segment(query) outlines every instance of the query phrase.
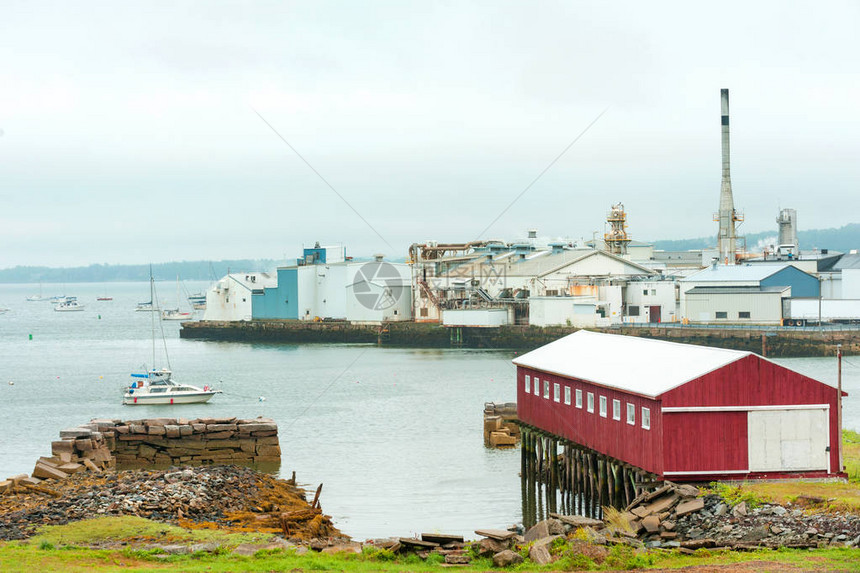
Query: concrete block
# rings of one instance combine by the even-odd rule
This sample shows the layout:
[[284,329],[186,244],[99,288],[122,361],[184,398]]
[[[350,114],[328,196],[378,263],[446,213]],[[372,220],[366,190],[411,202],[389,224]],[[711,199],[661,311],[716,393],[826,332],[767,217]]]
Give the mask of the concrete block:
[[209,433],[205,436],[210,440],[218,440],[230,438],[235,434],[231,431],[223,431],[221,432]]
[[8,480],[4,480],[0,481],[0,494],[2,494],[11,489],[13,485],[13,481],[6,479]]
[[696,498],[682,503],[678,505],[675,511],[676,516],[680,517],[684,515],[698,511],[704,508],[704,498]]
[[55,456],[53,457],[47,457],[41,456],[43,457],[38,458],[37,462],[55,468],[62,464],[60,458]]
[[491,447],[510,446],[515,446],[517,442],[516,437],[512,436],[505,432],[491,432],[490,435],[489,443]]
[[156,425],[148,425],[147,428],[147,435],[165,435],[166,431],[164,426]]
[[211,433],[215,432],[219,432],[228,431],[232,432],[237,430],[237,424],[207,424],[206,431]]
[[37,462],[32,473],[34,477],[46,479],[57,479],[62,480],[67,479],[68,475],[55,467],[50,466],[40,462]]
[[180,437],[180,427],[177,425],[164,425],[165,433],[166,438],[176,438]]
[[650,515],[642,519],[642,524],[647,532],[652,533],[657,532],[660,526],[660,522],[658,516]]
[[68,452],[70,453],[74,451],[74,440],[61,440],[57,441],[53,441],[51,444],[52,454],[58,454],[61,452]]
[[84,466],[80,464],[76,463],[67,463],[60,465],[57,469],[65,473],[70,475],[84,470]]
[[240,433],[245,434],[261,431],[277,431],[277,425],[273,423],[255,423],[251,424],[246,424],[239,426],[237,426]]
[[91,439],[75,439],[75,450],[80,452],[84,452],[89,451],[93,449],[93,443]]
[[262,445],[257,447],[257,454],[261,456],[281,456],[281,451],[280,447],[276,445],[272,446],[268,445]]
[[60,431],[60,438],[70,438],[72,439],[81,437],[82,438],[86,437],[87,438],[91,436],[93,432],[90,429],[82,427],[78,427],[74,428],[71,428]]
[[516,533],[511,531],[494,529],[479,529],[474,531],[477,535],[500,541],[507,541],[513,539],[516,535]]
[[230,448],[240,449],[240,444],[238,440],[220,439],[211,439],[205,442],[207,450],[214,450]]
[[59,459],[62,463],[69,463],[73,461],[73,459],[77,458],[71,454],[73,453],[66,452],[62,452],[55,454]]
[[273,430],[269,431],[256,431],[251,433],[251,436],[256,437],[270,437],[277,436],[277,430]]
[[206,430],[206,425],[201,423],[193,423],[191,425],[194,433],[204,433]]
[[157,450],[151,446],[144,444],[140,444],[138,452],[139,456],[143,458],[152,459],[156,454]]
[[94,460],[97,462],[106,462],[111,459],[111,455],[110,451],[106,448],[100,448],[94,451],[95,455]]
[[32,476],[24,479],[20,482],[21,484],[30,485],[39,485],[43,480]]
[[487,433],[500,430],[502,424],[502,420],[500,416],[484,416],[484,431]]
[[179,430],[180,436],[188,436],[192,434],[194,430],[193,431],[193,427],[189,424],[183,424],[178,426]]

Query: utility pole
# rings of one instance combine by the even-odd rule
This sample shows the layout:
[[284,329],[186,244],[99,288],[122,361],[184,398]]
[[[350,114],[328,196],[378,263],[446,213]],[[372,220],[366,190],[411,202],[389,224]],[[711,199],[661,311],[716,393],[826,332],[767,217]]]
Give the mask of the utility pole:
[[823,334],[822,315],[822,295],[823,297],[822,288],[822,279],[819,275],[819,286],[818,309],[818,318],[819,332]]
[[843,458],[842,435],[842,355],[841,344],[837,344],[837,361],[838,365],[837,386],[837,423],[838,435],[837,435],[839,450],[839,472],[843,471]]

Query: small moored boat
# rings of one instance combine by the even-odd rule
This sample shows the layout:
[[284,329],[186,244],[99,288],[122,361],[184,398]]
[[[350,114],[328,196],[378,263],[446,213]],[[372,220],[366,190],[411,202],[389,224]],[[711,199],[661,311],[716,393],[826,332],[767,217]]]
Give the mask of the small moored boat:
[[59,302],[54,306],[54,310],[60,312],[83,311],[85,307],[77,301],[77,297],[65,297],[65,299]]
[[165,309],[161,315],[162,320],[189,320],[193,318],[192,313],[188,312],[182,312],[178,309]]
[[133,381],[131,385],[125,392],[123,399],[123,404],[130,405],[158,405],[200,403],[208,402],[215,394],[222,392],[211,388],[207,385],[202,388],[192,385],[176,383],[172,378],[172,371],[165,369],[153,370],[143,374],[131,374]]

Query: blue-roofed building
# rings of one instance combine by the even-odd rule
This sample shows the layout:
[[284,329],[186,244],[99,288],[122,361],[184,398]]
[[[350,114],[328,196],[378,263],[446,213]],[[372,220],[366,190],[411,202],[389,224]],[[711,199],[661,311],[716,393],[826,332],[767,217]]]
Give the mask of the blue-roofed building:
[[716,323],[782,324],[787,300],[793,298],[819,298],[820,284],[818,277],[801,270],[790,263],[773,264],[757,263],[737,265],[714,265],[680,280],[680,297],[683,320],[693,323]]

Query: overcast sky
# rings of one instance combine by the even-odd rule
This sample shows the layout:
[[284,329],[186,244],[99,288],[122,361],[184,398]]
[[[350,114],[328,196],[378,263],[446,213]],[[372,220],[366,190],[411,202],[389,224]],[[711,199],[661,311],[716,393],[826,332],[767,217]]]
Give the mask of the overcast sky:
[[[472,241],[605,109],[605,113],[481,238],[514,239],[537,227],[541,236],[585,238],[602,229],[611,204],[624,202],[633,239],[650,240],[715,235],[720,183],[720,88],[731,88],[732,178],[736,206],[747,218],[740,231],[774,230],[779,207],[796,208],[801,230],[857,223],[860,138],[860,5],[856,2],[524,2],[402,2],[52,2],[4,0],[0,18],[0,268],[18,265],[68,266],[95,263],[139,263],[198,259],[295,257],[304,243],[345,244],[350,254],[401,257],[413,241]],[[255,110],[336,190],[337,194],[259,118]]]

